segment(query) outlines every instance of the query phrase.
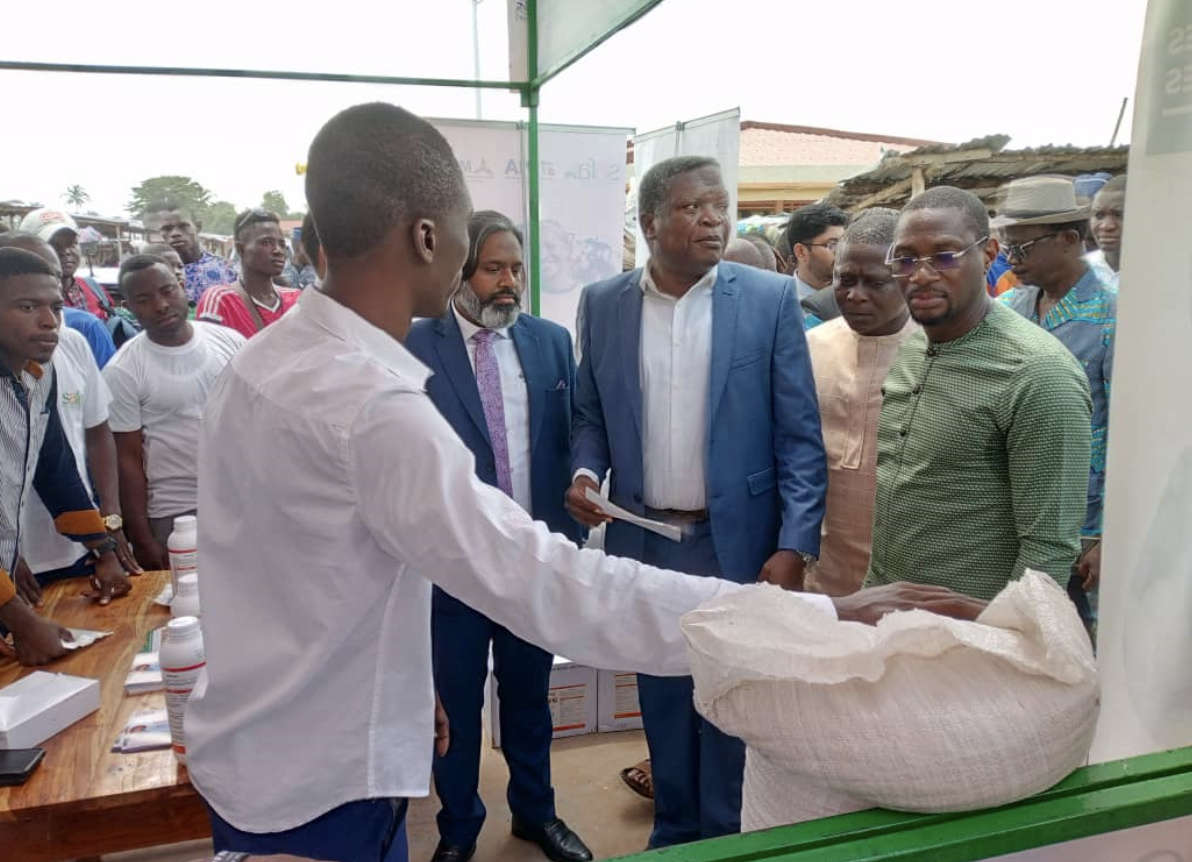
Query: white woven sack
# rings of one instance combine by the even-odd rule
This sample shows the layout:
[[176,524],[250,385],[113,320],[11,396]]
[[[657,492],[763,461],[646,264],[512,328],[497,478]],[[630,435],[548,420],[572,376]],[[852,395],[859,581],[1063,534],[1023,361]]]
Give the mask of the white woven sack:
[[875,626],[836,621],[798,597],[774,587],[745,590],[714,600],[682,619],[694,678],[696,708],[720,729],[745,741],[750,749],[742,819],[753,828],[799,821],[825,813],[875,806],[918,812],[960,811],[1005,804],[1043,791],[1086,762],[1098,711],[1098,677],[1091,647],[1074,607],[1063,590],[1044,574],[1030,572],[996,596],[977,622],[958,621],[921,611],[892,614]]

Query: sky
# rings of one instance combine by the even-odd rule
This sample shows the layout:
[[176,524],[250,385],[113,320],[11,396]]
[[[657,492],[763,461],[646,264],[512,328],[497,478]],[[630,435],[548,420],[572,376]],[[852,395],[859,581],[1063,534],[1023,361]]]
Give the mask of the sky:
[[[996,4],[935,0],[668,0],[545,85],[539,115],[543,122],[652,130],[739,106],[742,118],[957,143],[998,132],[1012,136],[1010,147],[1109,144],[1123,97],[1133,97],[1146,0],[1093,4],[1077,0],[999,0]],[[257,205],[266,190],[280,189],[293,209],[306,208],[296,169],[321,124],[340,109],[365,101],[388,100],[428,117],[475,118],[475,90],[465,89],[0,71],[0,199],[60,205],[67,185],[80,184],[93,198],[87,209],[120,216],[135,184],[157,174],[186,174],[239,207]],[[7,8],[0,38],[0,60],[294,70],[429,77],[474,78],[473,0],[338,0],[330,4],[248,5],[239,0],[207,0],[187,7],[152,4],[132,13],[88,0],[58,0],[51,16],[30,3]],[[482,0],[477,8],[481,78],[509,79],[505,0]],[[483,119],[524,120],[516,95],[497,90],[482,96]],[[1118,141],[1129,142],[1129,108]]]

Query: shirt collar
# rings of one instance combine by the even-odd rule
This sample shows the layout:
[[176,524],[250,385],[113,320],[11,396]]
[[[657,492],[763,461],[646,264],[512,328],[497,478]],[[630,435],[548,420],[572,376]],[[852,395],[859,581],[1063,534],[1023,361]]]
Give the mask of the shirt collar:
[[[453,298],[449,303],[451,311],[454,315],[460,329],[462,336],[466,342],[471,341],[478,332],[486,328],[477,325],[465,317],[458,309]],[[509,327],[503,327],[503,328],[491,330],[496,337],[505,338],[510,338]]]
[[[675,301],[675,297],[665,294],[659,290],[652,276],[649,262],[648,260],[642,269],[640,281],[641,288],[644,294],[661,296]],[[714,266],[693,285],[688,294],[697,290],[710,289],[716,282],[718,278],[718,266]]]
[[1093,299],[1096,293],[1106,288],[1092,267],[1086,266],[1085,272],[1073,287],[1069,294],[1074,296],[1078,302],[1085,302]]
[[368,356],[377,360],[396,375],[422,389],[430,375],[430,370],[410,353],[400,342],[366,321],[353,311],[318,290],[309,289],[304,291],[298,301],[300,313],[316,325],[343,340],[357,347]]

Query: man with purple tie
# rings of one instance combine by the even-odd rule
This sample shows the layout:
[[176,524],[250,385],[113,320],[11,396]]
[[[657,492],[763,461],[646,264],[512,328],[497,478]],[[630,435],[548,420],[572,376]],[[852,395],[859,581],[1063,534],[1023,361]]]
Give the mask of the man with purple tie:
[[[572,394],[576,372],[571,339],[565,328],[520,312],[524,281],[522,236],[510,220],[496,211],[475,212],[469,223],[469,248],[460,288],[442,318],[420,320],[411,327],[405,346],[433,372],[426,392],[474,455],[479,479],[501,489],[537,519],[576,541],[582,532],[563,506],[570,480]],[[556,816],[550,773],[551,717],[548,700],[552,656],[435,587],[432,626],[435,686],[451,724],[450,745],[445,755],[434,758],[434,782],[442,807],[437,819],[441,840],[431,862],[466,862],[473,855],[486,812],[478,792],[483,698],[490,646],[498,685],[502,747],[510,772],[508,794],[514,836],[536,843],[553,862],[586,862],[593,857],[581,839]]]

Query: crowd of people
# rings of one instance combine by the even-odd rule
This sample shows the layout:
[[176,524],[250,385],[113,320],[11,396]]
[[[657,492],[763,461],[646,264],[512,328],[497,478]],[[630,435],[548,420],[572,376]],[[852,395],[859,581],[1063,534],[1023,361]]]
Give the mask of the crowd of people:
[[[1093,634],[1125,178],[1108,179],[1087,203],[1070,177],[1030,177],[1011,182],[994,215],[969,191],[930,187],[903,207],[851,213],[818,203],[793,213],[776,248],[754,235],[738,238],[719,166],[712,158],[676,157],[652,166],[639,184],[638,219],[651,254],[647,265],[584,288],[575,332],[522,311],[527,283],[523,235],[505,213],[475,212],[450,147],[428,123],[392,105],[352,107],[329,121],[310,146],[302,263],[280,287],[289,258],[277,215],[257,208],[240,214],[234,227],[238,266],[201,249],[195,215],[165,200],[147,218],[161,242],[120,262],[119,305],[78,274],[77,229],[65,214],[39,210],[0,240],[0,356],[4,375],[0,463],[0,616],[20,662],[41,665],[63,655],[69,633],[35,612],[46,583],[81,577],[101,604],[128,594],[131,574],[168,566],[165,543],[175,516],[199,513],[205,671],[188,708],[189,775],[209,806],[217,850],[341,859],[405,859],[405,800],[425,794],[432,771],[441,806],[434,862],[469,862],[486,815],[479,789],[482,706],[491,650],[514,836],[536,844],[553,862],[586,862],[593,854],[557,814],[550,770],[549,674],[554,653],[594,666],[636,671],[650,759],[625,772],[655,804],[651,848],[739,832],[744,745],[698,715],[677,619],[710,598],[758,581],[797,592],[825,613],[864,622],[914,606],[968,619],[1027,568],[1044,572],[1069,591]],[[611,516],[605,502],[681,529],[678,542]],[[605,553],[580,548],[599,527]],[[129,325],[117,346],[109,320]]]

